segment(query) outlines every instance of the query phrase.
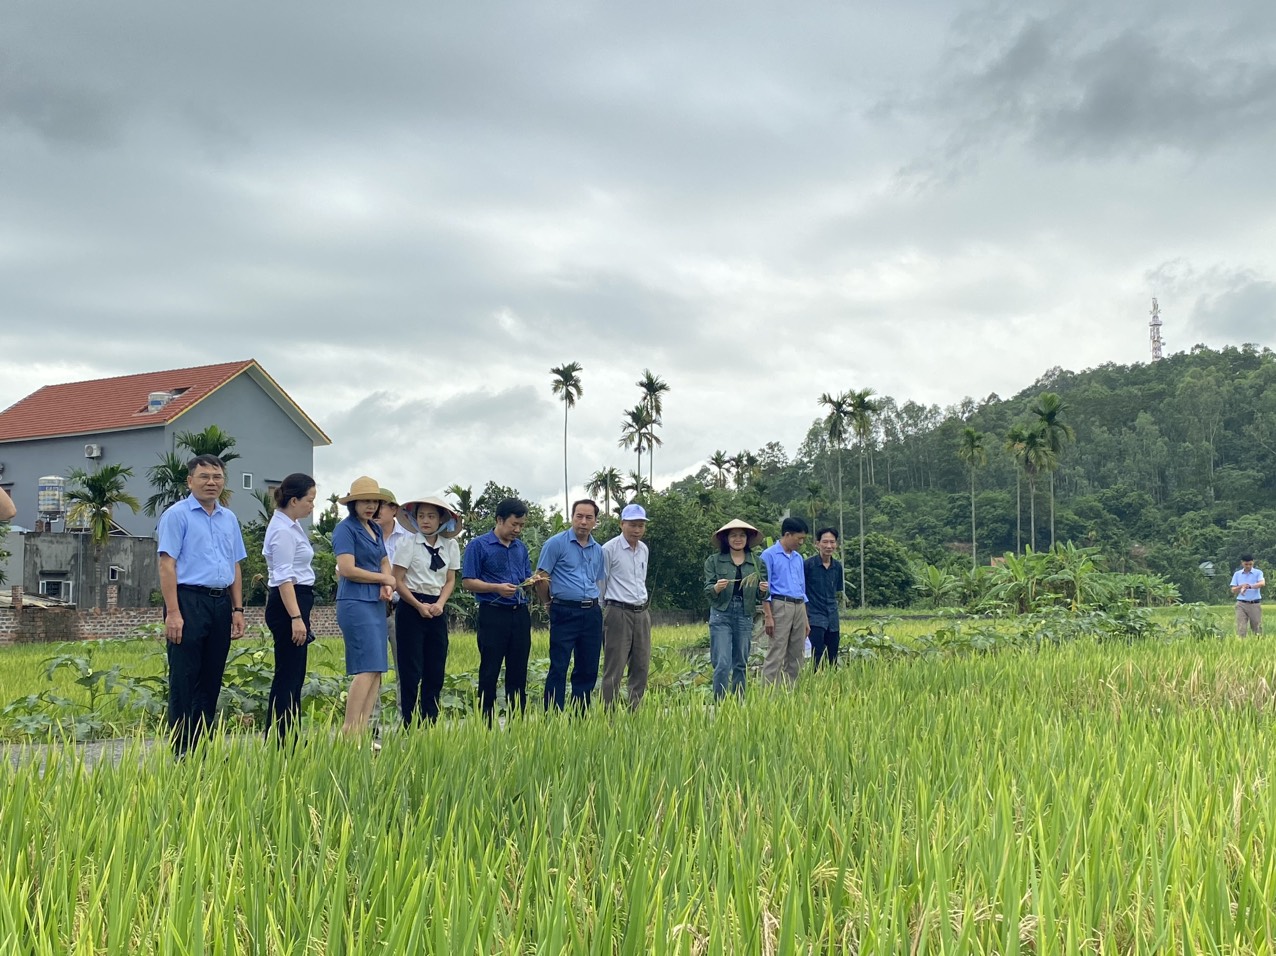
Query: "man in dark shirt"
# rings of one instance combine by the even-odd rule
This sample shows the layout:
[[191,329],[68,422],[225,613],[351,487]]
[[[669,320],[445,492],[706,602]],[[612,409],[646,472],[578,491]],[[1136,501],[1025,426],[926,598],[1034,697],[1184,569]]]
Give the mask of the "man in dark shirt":
[[805,560],[804,567],[812,652],[814,669],[818,670],[822,658],[826,655],[828,664],[836,665],[840,643],[839,622],[839,596],[844,586],[844,566],[833,557],[839,546],[837,530],[827,526],[816,533],[817,554]]

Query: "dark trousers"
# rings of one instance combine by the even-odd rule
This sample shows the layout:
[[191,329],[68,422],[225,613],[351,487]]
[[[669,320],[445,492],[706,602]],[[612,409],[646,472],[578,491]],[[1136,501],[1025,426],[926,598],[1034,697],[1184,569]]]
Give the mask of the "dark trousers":
[[[422,617],[418,610],[401,600],[395,610],[397,641],[396,667],[399,673],[400,708],[405,726],[410,727],[414,719],[435,722],[439,715],[439,700],[444,681],[449,642],[446,614],[429,618]],[[423,604],[437,604],[438,596],[412,592],[415,598]]]
[[276,587],[270,589],[264,616],[265,622],[272,635],[274,645],[275,669],[268,700],[266,737],[270,736],[273,729],[281,743],[285,740],[300,710],[302,688],[305,680],[308,656],[308,644],[312,640],[310,618],[313,601],[313,587],[305,585],[294,585],[296,602],[306,628],[307,642],[299,646],[293,642],[291,617]]
[[827,657],[827,663],[836,667],[840,643],[840,635],[839,630],[811,625],[809,637],[812,646],[813,670],[818,670],[822,657]]
[[512,714],[516,698],[520,713],[526,710],[527,670],[531,644],[531,630],[530,613],[527,605],[498,605],[490,603],[480,603],[478,613],[477,642],[480,655],[479,678],[479,696],[483,713],[490,726],[496,697],[496,687],[503,662],[505,666],[505,694],[509,710]]
[[214,721],[231,638],[231,604],[229,592],[216,597],[178,585],[177,593],[179,609],[183,619],[182,643],[167,642],[167,654],[169,669],[169,698],[167,719],[175,753],[182,755],[192,748]]
[[585,710],[597,681],[599,660],[603,641],[603,618],[600,605],[596,603],[589,608],[574,607],[568,604],[550,603],[550,663],[545,683],[544,702],[546,710],[553,706],[563,710],[568,663],[572,662],[571,685],[572,706]]

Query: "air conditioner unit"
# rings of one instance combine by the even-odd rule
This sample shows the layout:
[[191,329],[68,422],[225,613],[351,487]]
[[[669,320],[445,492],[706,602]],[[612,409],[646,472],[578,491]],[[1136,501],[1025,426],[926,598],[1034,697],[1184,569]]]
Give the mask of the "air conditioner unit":
[[89,459],[97,459],[102,457],[102,448],[100,444],[94,443],[90,443],[84,445],[84,456]]

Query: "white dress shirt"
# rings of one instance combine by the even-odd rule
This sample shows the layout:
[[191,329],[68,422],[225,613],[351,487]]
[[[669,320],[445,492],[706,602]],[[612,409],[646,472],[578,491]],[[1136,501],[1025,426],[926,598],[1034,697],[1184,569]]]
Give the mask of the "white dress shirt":
[[427,548],[428,541],[425,535],[418,533],[400,543],[395,553],[393,565],[406,569],[405,584],[411,592],[436,596],[440,594],[448,571],[457,572],[461,566],[461,555],[460,548],[455,539],[437,535],[435,545],[444,561],[444,566],[436,571],[430,570],[431,556]]
[[287,516],[282,509],[275,509],[266,531],[262,552],[266,559],[268,570],[268,585],[273,588],[289,581],[297,585],[314,585],[315,577],[312,562],[314,551],[306,531],[299,522]]
[[645,604],[648,599],[646,581],[649,551],[644,541],[638,541],[635,547],[631,547],[621,534],[611,539],[602,546],[606,576],[603,598],[633,605]]

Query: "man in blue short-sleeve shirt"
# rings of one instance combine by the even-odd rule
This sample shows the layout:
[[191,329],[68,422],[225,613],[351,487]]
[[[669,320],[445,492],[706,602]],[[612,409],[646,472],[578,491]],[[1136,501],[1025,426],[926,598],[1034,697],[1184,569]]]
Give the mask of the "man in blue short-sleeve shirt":
[[1263,572],[1255,567],[1253,554],[1246,553],[1241,556],[1242,567],[1235,572],[1231,580],[1231,590],[1236,599],[1236,624],[1238,637],[1246,636],[1247,629],[1255,635],[1261,634],[1262,628],[1261,589],[1265,584]]
[[521,713],[526,708],[526,675],[531,642],[530,612],[522,586],[531,576],[529,553],[520,537],[529,511],[524,502],[513,498],[500,501],[495,510],[494,530],[473,539],[465,548],[462,564],[462,588],[475,594],[478,607],[477,642],[480,655],[479,678],[479,697],[484,716],[490,727],[493,717],[497,682],[504,663],[507,707],[511,713],[516,702]]
[[763,604],[765,628],[769,641],[762,669],[762,677],[765,683],[796,682],[804,655],[805,642],[810,630],[806,606],[807,602],[804,559],[799,550],[805,541],[808,531],[805,521],[795,517],[786,517],[782,522],[780,540],[762,552],[760,559],[766,567],[770,586],[768,594]]
[[168,508],[161,517],[157,528],[159,577],[164,604],[170,687],[167,717],[175,751],[179,756],[187,752],[213,722],[231,640],[244,636],[241,567],[246,552],[237,516],[218,502],[225,485],[225,465],[214,455],[201,455],[189,461],[187,484],[192,494]]
[[572,527],[549,538],[541,548],[537,568],[549,577],[537,585],[542,598],[550,597],[550,664],[545,683],[544,702],[547,711],[551,706],[563,709],[568,663],[573,660],[571,679],[573,705],[582,710],[586,709],[596,683],[603,640],[603,618],[601,606],[601,589],[607,575],[602,549],[591,533],[597,522],[598,506],[593,500],[583,499],[572,504]]

